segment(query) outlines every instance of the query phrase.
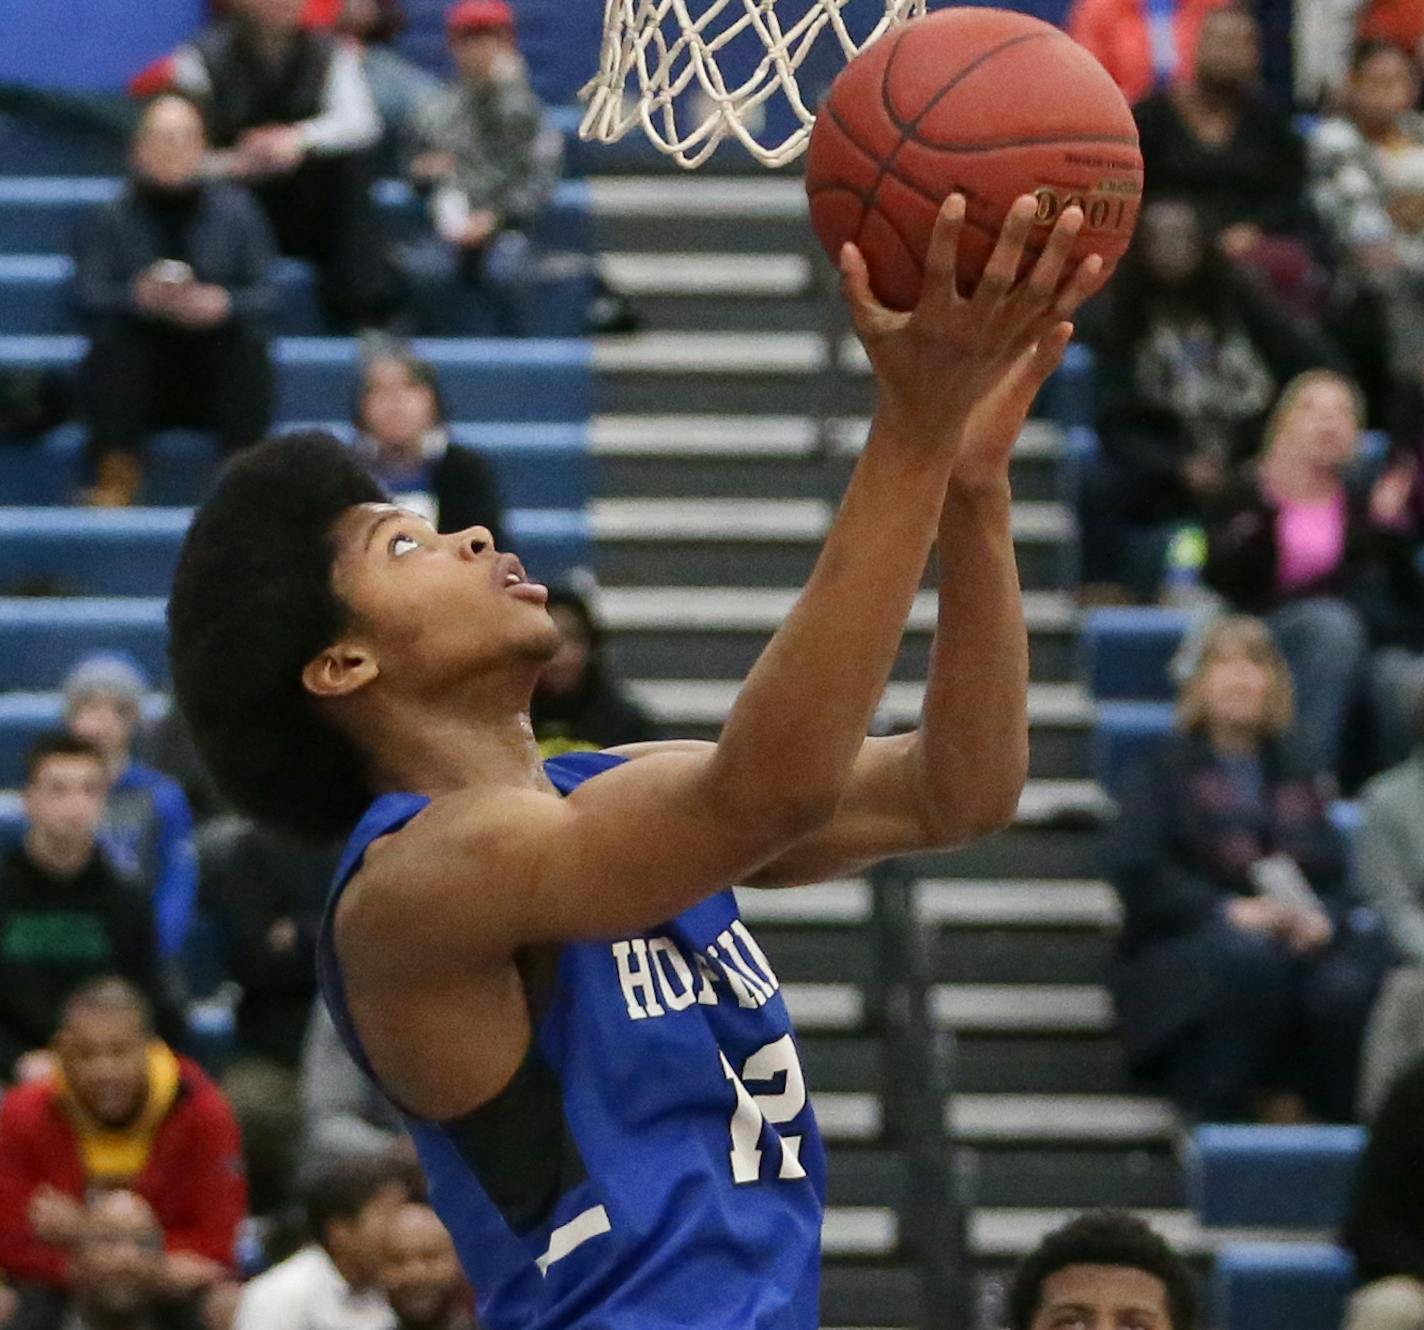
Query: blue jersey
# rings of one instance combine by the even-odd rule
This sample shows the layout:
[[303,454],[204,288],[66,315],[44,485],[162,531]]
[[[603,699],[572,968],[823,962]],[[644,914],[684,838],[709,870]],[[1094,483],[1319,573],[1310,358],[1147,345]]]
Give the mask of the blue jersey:
[[[406,1116],[430,1185],[431,1201],[453,1237],[463,1265],[478,1294],[481,1324],[491,1330],[815,1330],[819,1323],[819,1250],[824,1197],[824,1155],[779,983],[727,890],[644,934],[562,947],[552,992],[536,1016],[530,1050],[510,1083],[495,1099],[462,1118],[437,1123]],[[371,1074],[347,1008],[330,928],[334,906],[372,841],[405,825],[429,801],[419,795],[389,794],[376,800],[353,835],[336,879],[318,947],[319,976],[334,1022],[357,1062]],[[604,754],[581,753],[552,758],[544,769],[563,795],[621,760]]]

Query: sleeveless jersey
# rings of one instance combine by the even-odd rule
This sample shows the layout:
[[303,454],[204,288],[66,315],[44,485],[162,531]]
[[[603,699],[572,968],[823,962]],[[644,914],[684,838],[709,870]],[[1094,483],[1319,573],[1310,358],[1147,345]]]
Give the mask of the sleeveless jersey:
[[[824,1155],[779,983],[727,890],[641,935],[563,946],[550,999],[536,1016],[530,1050],[511,1082],[495,1099],[460,1119],[432,1122],[405,1115],[430,1185],[431,1202],[449,1230],[477,1296],[485,1330],[816,1330],[819,1324],[819,1253],[825,1182]],[[350,840],[333,888],[319,942],[318,967],[323,994],[348,1050],[374,1079],[349,1013],[332,937],[334,908],[371,842],[406,825],[429,801],[414,794],[389,794],[376,799]],[[563,795],[622,760],[605,754],[576,753],[549,760],[544,770]]]

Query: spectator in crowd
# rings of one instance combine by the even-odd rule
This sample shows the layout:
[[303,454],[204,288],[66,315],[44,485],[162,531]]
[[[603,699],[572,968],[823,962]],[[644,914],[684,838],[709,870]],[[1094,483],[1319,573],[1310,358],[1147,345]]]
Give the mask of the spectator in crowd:
[[411,1146],[400,1115],[350,1057],[323,1002],[315,1002],[312,1007],[301,1067],[301,1091],[305,1156],[318,1168],[356,1157],[383,1158],[410,1153]]
[[379,115],[390,138],[398,145],[408,138],[418,107],[441,88],[438,78],[394,49],[395,41],[407,24],[402,0],[342,0],[335,25],[338,32],[357,43],[361,50],[363,67]]
[[89,741],[60,734],[40,738],[29,752],[24,799],[27,827],[22,841],[7,854],[0,869],[0,1082],[44,1079],[53,1069],[53,1057],[46,1049],[58,1025],[63,1002],[76,987],[103,974],[122,974],[159,1005],[161,993],[151,911],[144,893],[116,873],[99,848],[98,832],[109,784],[102,756]]
[[460,1267],[453,1242],[432,1208],[419,1201],[402,1206],[390,1221],[385,1240],[381,1284],[395,1317],[396,1330],[477,1330],[471,1308],[472,1296]]
[[1194,77],[1155,91],[1134,108],[1147,170],[1148,197],[1190,198],[1200,210],[1204,227],[1222,253],[1261,280],[1289,312],[1312,322],[1328,314],[1333,328],[1343,324],[1339,311],[1327,307],[1331,279],[1311,247],[1317,241],[1305,201],[1306,179],[1305,147],[1286,112],[1262,91],[1262,30],[1257,16],[1241,4],[1229,3],[1210,12],[1202,25]]
[[150,1005],[132,984],[111,977],[91,982],[68,999],[55,1040],[57,1067],[53,1077],[11,1091],[0,1106],[0,1270],[17,1279],[63,1289],[68,1283],[70,1254],[85,1228],[85,1197],[100,1190],[124,1187],[150,1203],[165,1234],[164,1287],[175,1293],[193,1293],[227,1276],[246,1199],[237,1124],[224,1098],[200,1068],[155,1038]]
[[1351,1302],[1344,1330],[1424,1330],[1424,1192],[1418,1181],[1424,1174],[1424,1057],[1409,1066],[1392,1087],[1373,1125],[1357,1177],[1350,1213],[1342,1241],[1354,1257],[1359,1288]]
[[81,230],[76,249],[76,298],[91,324],[91,341],[79,379],[95,479],[90,501],[108,506],[132,503],[141,484],[141,448],[152,430],[177,423],[210,429],[224,449],[254,443],[267,431],[273,404],[273,380],[265,322],[274,304],[271,234],[260,210],[246,191],[202,177],[206,140],[201,112],[185,98],[167,94],[149,104],[133,140],[131,182],[119,199],[98,209]]
[[1085,468],[1081,497],[1083,574],[1089,598],[1120,598],[1124,569],[1132,561],[1134,535],[1156,533],[1157,555],[1131,577],[1140,596],[1154,594],[1170,523],[1198,520],[1259,438],[1259,429],[1281,385],[1296,372],[1331,360],[1330,349],[1291,321],[1234,272],[1208,243],[1196,210],[1186,202],[1158,200],[1144,208],[1136,242],[1104,296],[1083,315],[1084,338],[1098,353],[1098,423],[1102,456]]
[[209,156],[209,171],[249,184],[266,210],[283,254],[312,261],[318,268],[321,293],[329,317],[342,327],[378,326],[392,314],[396,296],[385,244],[370,195],[368,152],[380,138],[381,125],[361,63],[361,53],[353,43],[302,27],[303,0],[235,0],[232,18],[218,22],[173,54],[169,67],[171,80],[205,107],[216,152]]
[[192,925],[197,899],[197,871],[191,810],[180,786],[168,776],[133,760],[132,751],[141,719],[141,705],[148,681],[137,663],[126,654],[105,652],[90,654],[75,665],[64,684],[68,730],[94,744],[103,755],[111,783],[101,835],[106,851],[119,869],[135,878],[150,892],[160,955],[172,961],[181,956]]
[[1125,792],[1113,856],[1113,882],[1124,909],[1123,929],[1110,979],[1130,1066],[1166,1091],[1187,1116],[1199,1120],[1233,1120],[1252,1115],[1350,1120],[1362,1034],[1385,967],[1377,940],[1353,930],[1342,845],[1328,817],[1327,783],[1294,760],[1288,742],[1292,718],[1290,675],[1264,623],[1228,616],[1212,627],[1179,703],[1180,733],[1162,744]]
[[356,406],[357,449],[374,475],[399,504],[424,516],[441,531],[461,530],[474,524],[487,527],[497,547],[504,546],[503,512],[493,468],[478,451],[451,442],[435,368],[392,346],[369,357],[364,363]]
[[307,1188],[306,1207],[312,1242],[250,1283],[244,1288],[233,1330],[308,1330],[314,1326],[330,1326],[348,1330],[394,1330],[394,1316],[378,1285],[386,1231],[394,1214],[413,1197],[408,1167],[387,1160],[357,1159],[332,1162],[314,1177]]
[[1046,1236],[1018,1267],[1008,1292],[1006,1315],[1008,1330],[1065,1330],[1069,1327],[1095,1330],[1131,1326],[1136,1330],[1196,1330],[1200,1323],[1194,1277],[1165,1241],[1141,1219],[1121,1211],[1087,1212]]
[[222,1081],[241,1123],[255,1214],[270,1214],[285,1201],[295,1170],[302,1126],[298,1076],[307,1021],[316,996],[315,945],[327,893],[339,862],[339,847],[316,847],[248,823],[238,828],[221,853],[213,855],[203,893],[227,943],[227,974],[243,991],[236,1012],[235,1056]]
[[560,648],[540,673],[531,704],[531,719],[540,748],[546,758],[578,749],[598,749],[657,739],[658,730],[651,720],[612,677],[606,662],[601,631],[585,599],[570,588],[553,588],[547,607],[560,633]]
[[199,757],[186,721],[177,707],[172,707],[141,737],[140,760],[178,782],[190,806],[196,823],[200,826],[228,810],[227,806],[210,773]]
[[1309,140],[1313,202],[1355,279],[1378,295],[1384,304],[1390,341],[1388,359],[1401,390],[1416,390],[1424,371],[1424,118],[1414,109],[1420,94],[1419,72],[1409,55],[1386,43],[1365,40],[1355,49],[1345,95],[1344,114],[1319,122]]
[[190,1299],[171,1297],[165,1283],[164,1232],[150,1204],[131,1191],[117,1190],[98,1194],[81,1216],[70,1260],[70,1294],[66,1297],[47,1290],[29,1289],[13,1321],[0,1321],[9,1330],[200,1330],[201,1322]]
[[1365,680],[1371,644],[1394,649],[1374,668],[1373,699],[1387,726],[1410,714],[1413,664],[1424,643],[1424,586],[1414,561],[1416,521],[1408,505],[1413,481],[1407,470],[1391,468],[1370,485],[1357,478],[1363,407],[1353,383],[1330,371],[1313,371],[1287,386],[1265,430],[1261,461],[1219,497],[1209,525],[1205,581],[1239,611],[1265,616],[1291,669],[1296,691],[1300,757],[1316,771],[1338,771],[1345,722]]
[[531,256],[528,232],[550,201],[560,174],[563,152],[562,136],[547,120],[516,45],[513,9],[503,0],[461,0],[447,12],[447,30],[459,79],[427,100],[416,113],[412,134],[411,180],[419,188],[430,191],[430,214],[436,233],[449,247],[460,282],[481,288],[507,335],[526,332],[522,293],[528,281]]
[[1109,72],[1130,103],[1138,102],[1156,87],[1178,79],[1191,79],[1194,71],[1199,37],[1207,15],[1223,0],[1167,0],[1163,3],[1151,3],[1147,0],[1074,0],[1065,24],[1071,37],[1089,50]]

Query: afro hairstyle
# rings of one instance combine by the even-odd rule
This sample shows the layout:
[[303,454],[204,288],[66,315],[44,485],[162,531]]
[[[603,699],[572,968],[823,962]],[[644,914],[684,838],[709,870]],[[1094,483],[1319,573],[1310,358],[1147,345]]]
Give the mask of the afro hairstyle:
[[1199,1330],[1198,1298],[1192,1274],[1166,1241],[1141,1219],[1125,1211],[1101,1210],[1084,1213],[1047,1236],[1025,1259],[1016,1272],[1008,1293],[1005,1321],[1010,1330],[1029,1330],[1042,1302],[1044,1284],[1052,1275],[1070,1266],[1087,1265],[1138,1269],[1160,1280],[1165,1287],[1172,1330]]
[[274,439],[241,453],[223,469],[212,495],[200,506],[182,547],[168,608],[169,656],[177,705],[189,725],[199,753],[222,793],[237,809],[261,823],[311,840],[326,841],[349,834],[373,796],[364,775],[364,759],[354,744],[322,715],[300,679],[304,666],[338,638],[350,621],[349,609],[334,592],[335,522],[356,505],[388,501],[381,487],[334,437],[313,431]]

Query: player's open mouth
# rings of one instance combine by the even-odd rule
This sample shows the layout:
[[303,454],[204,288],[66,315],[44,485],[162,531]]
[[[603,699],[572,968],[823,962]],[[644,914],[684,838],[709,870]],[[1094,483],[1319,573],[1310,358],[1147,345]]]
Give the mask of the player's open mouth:
[[495,577],[498,585],[512,596],[541,606],[547,604],[548,592],[546,587],[529,579],[527,573],[522,564],[515,556],[506,554],[498,560],[495,571]]

